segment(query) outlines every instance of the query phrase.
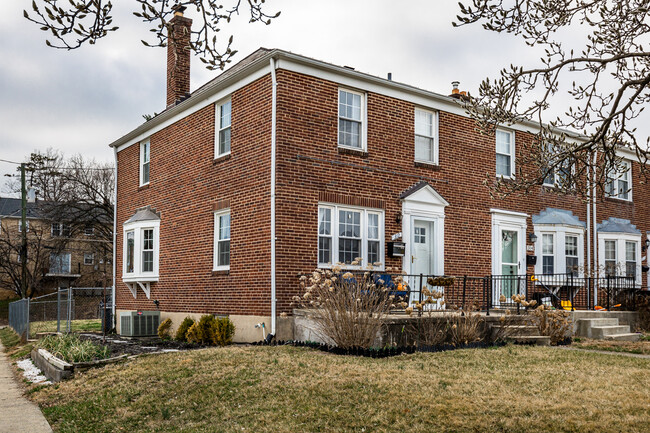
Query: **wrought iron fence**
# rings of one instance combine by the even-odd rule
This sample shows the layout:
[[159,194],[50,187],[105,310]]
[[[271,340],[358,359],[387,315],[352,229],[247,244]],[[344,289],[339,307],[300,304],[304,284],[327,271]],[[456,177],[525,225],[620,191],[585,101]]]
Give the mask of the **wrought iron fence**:
[[24,299],[10,303],[10,326],[25,339],[38,333],[53,332],[92,331],[110,331],[113,326],[111,311],[112,288],[106,288],[105,293],[103,288],[68,288],[59,289],[55,292],[31,299]]
[[[493,309],[520,309],[522,304],[513,300],[513,295],[520,295],[527,303],[544,304],[560,309],[571,310],[592,310],[599,307],[606,309],[616,308],[634,310],[635,294],[640,290],[633,277],[584,277],[570,273],[566,274],[538,275],[529,274],[515,275],[493,275],[481,277],[467,276],[410,275],[381,272],[353,270],[344,272],[353,275],[347,280],[353,282],[364,274],[376,284],[385,288],[388,292],[405,300],[408,306],[421,305],[421,310],[450,309],[484,311],[488,313]],[[434,292],[441,293],[443,297],[432,299],[428,294]],[[402,307],[394,312],[404,311]]]

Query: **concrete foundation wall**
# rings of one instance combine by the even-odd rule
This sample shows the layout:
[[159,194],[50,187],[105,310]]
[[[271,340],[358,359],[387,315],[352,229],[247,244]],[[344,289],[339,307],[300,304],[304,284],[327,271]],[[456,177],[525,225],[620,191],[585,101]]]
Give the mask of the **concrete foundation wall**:
[[[233,341],[239,343],[254,342],[262,340],[266,335],[271,332],[271,316],[264,316],[229,315],[230,320],[235,324],[235,335]],[[172,312],[161,311],[161,323],[168,318],[172,320],[171,335],[174,336],[178,327],[186,317],[190,317],[197,321],[204,314],[200,313]],[[286,340],[293,339],[293,320],[277,318],[277,333],[276,338],[279,340]],[[255,328],[256,324],[265,323],[265,329],[264,334],[261,328]],[[121,312],[129,312],[134,310],[123,310],[118,309],[115,316],[119,318]],[[121,328],[120,320],[117,320],[117,333],[121,334]]]

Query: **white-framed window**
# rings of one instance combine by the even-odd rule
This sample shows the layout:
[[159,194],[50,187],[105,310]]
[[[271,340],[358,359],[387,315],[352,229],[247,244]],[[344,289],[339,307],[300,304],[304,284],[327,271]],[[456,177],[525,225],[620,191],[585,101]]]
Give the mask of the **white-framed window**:
[[415,161],[434,164],[438,164],[438,140],[437,135],[438,131],[437,120],[437,114],[436,112],[415,108]]
[[94,235],[95,231],[94,227],[92,226],[85,226],[84,231],[84,235],[86,236],[90,236]]
[[578,277],[580,269],[579,252],[578,240],[578,236],[566,234],[565,237],[565,256],[566,272],[571,274]]
[[341,263],[347,267],[355,267],[352,263],[357,257],[363,260],[357,267],[365,267],[369,264],[380,263],[383,268],[384,252],[384,211],[375,209],[321,203],[318,209],[318,266],[323,267],[328,267],[335,263]]
[[62,236],[69,237],[70,235],[70,226],[67,224],[57,222],[53,222],[51,225],[51,235],[54,237],[58,237]]
[[232,104],[230,99],[229,99],[216,105],[216,123],[215,127],[216,131],[215,138],[215,158],[217,158],[229,154],[231,151],[231,118]]
[[225,210],[221,210],[214,213],[214,259],[213,270],[230,270],[230,251],[231,229],[231,214],[229,209]]
[[554,247],[555,241],[554,243],[555,238],[554,234],[544,233],[542,236],[542,274],[546,275],[553,274],[555,269],[554,264],[555,254]]
[[515,145],[514,140],[515,136],[514,132],[497,128],[495,135],[496,139],[496,173],[497,177],[509,178],[514,177],[515,171]]
[[129,223],[124,225],[123,266],[123,281],[127,282],[148,281],[146,282],[158,281],[159,263],[159,220],[145,220]]
[[140,186],[149,184],[150,178],[150,140],[146,140],[140,144]]
[[84,265],[93,265],[94,263],[94,254],[92,253],[84,253],[84,257],[83,255],[84,261]]
[[601,272],[606,276],[619,276],[633,277],[637,285],[641,285],[641,262],[639,259],[641,256],[641,236],[629,233],[598,232],[599,246],[599,261]]
[[362,150],[366,150],[365,125],[365,95],[361,93],[344,89],[339,89],[338,128],[338,146],[341,147]]
[[50,274],[65,275],[71,273],[71,253],[50,253],[50,267],[49,272]]
[[626,160],[621,161],[619,169],[608,173],[607,180],[605,187],[605,192],[607,196],[630,201],[632,200],[632,186],[630,181],[631,177],[631,166],[630,161]]
[[[22,233],[23,230],[22,219],[19,219],[18,222],[18,229],[19,233]],[[30,224],[29,225],[29,220],[26,220],[26,231],[29,232]]]
[[535,270],[535,274],[544,275],[570,274],[577,277],[583,275],[584,271],[583,267],[584,263],[584,228],[576,226],[572,226],[556,224],[547,224],[549,225],[535,224],[534,231],[538,240],[535,245],[536,254],[539,258]]
[[[556,187],[565,187],[569,177],[575,170],[574,166],[564,161],[562,161],[548,172],[543,182],[543,186]],[[549,165],[554,163],[553,159],[555,154],[552,143],[548,143],[547,147],[549,156]]]

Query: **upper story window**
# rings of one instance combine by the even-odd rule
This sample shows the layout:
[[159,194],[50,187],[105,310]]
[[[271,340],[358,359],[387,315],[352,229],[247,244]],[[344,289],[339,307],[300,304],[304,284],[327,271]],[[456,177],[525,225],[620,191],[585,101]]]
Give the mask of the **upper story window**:
[[61,223],[55,222],[51,224],[51,235],[54,237],[58,237],[62,236],[69,237],[70,235],[70,225]]
[[[563,161],[557,164],[553,168],[549,168],[545,178],[544,177],[543,185],[553,187],[563,187],[568,186],[567,183],[570,176],[574,171],[574,167],[568,162]],[[550,142],[547,147],[549,155],[549,165],[554,164],[553,158],[554,160],[556,152]]]
[[438,163],[437,123],[437,113],[416,108],[415,113],[415,161],[424,162],[434,164]]
[[339,89],[339,104],[338,115],[339,119],[338,126],[338,146],[355,149],[365,150],[364,122],[365,112],[364,108],[365,104],[365,99],[363,94],[347,90]]
[[92,253],[84,253],[84,265],[93,265],[94,263],[94,254]]
[[[23,224],[22,226],[22,219],[18,221],[18,230],[21,234],[23,230],[22,231]],[[26,231],[29,232],[29,228],[30,224],[29,225],[29,220],[26,220]]]
[[93,226],[86,226],[84,229],[84,235],[87,236],[93,236],[95,231]]
[[147,282],[158,281],[159,263],[159,238],[160,218],[152,211],[148,207],[140,210],[127,221],[124,225],[123,256],[123,282]]
[[140,144],[140,186],[149,184],[150,178],[150,139],[145,141]]
[[366,208],[360,208],[323,204],[319,206],[318,216],[318,266],[329,266],[336,262],[346,265],[351,265],[358,258],[362,258],[358,266],[365,266],[383,262],[384,225],[383,218],[383,211]]
[[231,216],[229,210],[223,210],[215,212],[214,229],[214,259],[213,270],[230,270],[230,249],[231,227]]
[[496,173],[497,177],[509,178],[514,177],[515,169],[514,154],[515,156],[514,134],[513,132],[499,129],[497,129],[495,134],[496,138]]
[[609,173],[607,177],[607,182],[605,185],[605,192],[608,196],[626,200],[631,200],[631,184],[630,180],[631,176],[631,166],[630,161],[625,160],[621,161],[619,169]]
[[216,135],[215,152],[215,158],[229,154],[231,150],[231,100],[228,100],[220,104],[217,104],[216,117],[216,127],[217,131]]

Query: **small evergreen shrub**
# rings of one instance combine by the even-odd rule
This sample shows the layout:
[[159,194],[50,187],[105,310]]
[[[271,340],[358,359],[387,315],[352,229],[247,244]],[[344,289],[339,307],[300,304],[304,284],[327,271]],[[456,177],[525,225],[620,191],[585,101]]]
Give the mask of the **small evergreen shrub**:
[[229,318],[225,317],[226,318],[219,318],[215,319],[212,328],[212,334],[211,338],[213,344],[221,346],[231,345],[235,331],[235,326]]
[[187,339],[188,341],[200,344],[211,344],[213,340],[213,328],[216,321],[213,315],[209,314],[202,316],[195,324],[190,327],[187,333]]
[[176,340],[184,342],[187,341],[187,333],[190,328],[195,322],[191,317],[186,317],[181,323],[178,329],[177,330],[175,337]]
[[162,322],[160,324],[158,328],[158,335],[160,339],[166,340],[171,339],[171,335],[170,330],[172,325],[172,321],[169,317]]

